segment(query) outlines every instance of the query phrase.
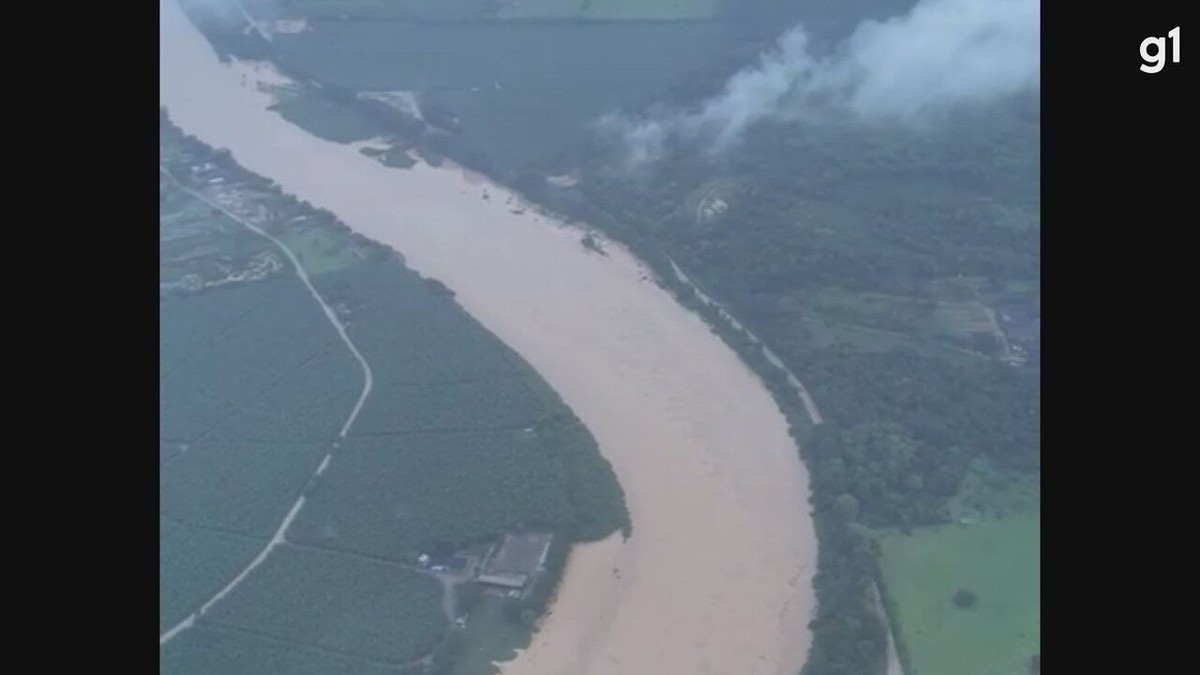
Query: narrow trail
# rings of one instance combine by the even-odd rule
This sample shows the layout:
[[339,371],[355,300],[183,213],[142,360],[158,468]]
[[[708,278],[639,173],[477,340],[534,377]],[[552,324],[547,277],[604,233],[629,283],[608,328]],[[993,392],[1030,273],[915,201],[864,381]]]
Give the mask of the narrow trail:
[[[345,328],[333,311],[316,290],[295,254],[281,241],[226,207],[204,195],[183,185],[170,171],[160,165],[160,172],[169,179],[183,192],[213,208],[276,245],[290,260],[299,278],[322,309],[344,343],[362,367],[364,378],[363,388],[357,401],[339,432],[339,438],[345,438],[359,414],[372,389],[373,375],[369,364],[348,336]],[[230,592],[261,564],[276,547],[286,542],[285,533],[303,506],[306,499],[304,493],[316,478],[323,474],[330,462],[334,451],[341,444],[335,440],[332,448],[306,482],[299,496],[264,549],[232,580],[209,599],[195,612],[160,635],[160,646],[164,645],[182,631],[194,625],[196,619],[204,615],[213,605]]]

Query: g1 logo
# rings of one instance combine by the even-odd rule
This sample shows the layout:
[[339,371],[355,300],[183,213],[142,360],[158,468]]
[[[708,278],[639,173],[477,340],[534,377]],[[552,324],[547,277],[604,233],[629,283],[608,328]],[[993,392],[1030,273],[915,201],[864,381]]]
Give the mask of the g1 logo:
[[1160,72],[1166,64],[1166,42],[1170,40],[1172,47],[1172,63],[1180,63],[1180,27],[1177,26],[1168,33],[1166,38],[1160,37],[1147,37],[1141,42],[1140,53],[1144,63],[1139,67],[1143,72],[1152,74]]

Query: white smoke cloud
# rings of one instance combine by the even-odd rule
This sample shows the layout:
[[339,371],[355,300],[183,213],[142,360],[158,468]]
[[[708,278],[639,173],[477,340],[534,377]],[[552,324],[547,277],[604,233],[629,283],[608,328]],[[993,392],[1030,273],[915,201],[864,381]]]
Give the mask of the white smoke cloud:
[[280,5],[279,0],[160,0],[160,34],[166,31],[175,29],[171,22],[176,20],[180,15],[176,8],[182,8],[193,18],[233,27],[247,27],[252,22],[259,23],[268,22],[278,17]]
[[907,14],[886,21],[864,21],[834,55],[819,59],[811,55],[804,27],[798,25],[780,37],[774,49],[760,57],[759,63],[732,76],[721,93],[694,109],[659,112],[633,118],[610,115],[600,121],[601,128],[618,133],[625,141],[631,166],[656,159],[671,139],[703,142],[714,152],[722,152],[738,141],[747,127],[766,118],[791,119],[822,115],[855,116],[863,120],[913,122],[961,104],[986,102],[1038,88],[1040,79],[1040,0],[922,0]]

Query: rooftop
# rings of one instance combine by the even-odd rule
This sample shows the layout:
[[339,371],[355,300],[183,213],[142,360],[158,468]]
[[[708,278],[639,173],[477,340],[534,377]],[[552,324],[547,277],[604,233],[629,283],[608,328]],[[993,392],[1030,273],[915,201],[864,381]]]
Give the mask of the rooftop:
[[540,568],[552,539],[554,535],[547,533],[506,534],[500,547],[487,566],[487,574],[532,574]]
[[483,574],[478,577],[478,582],[485,584],[518,589],[522,588],[528,579],[527,575],[523,574]]

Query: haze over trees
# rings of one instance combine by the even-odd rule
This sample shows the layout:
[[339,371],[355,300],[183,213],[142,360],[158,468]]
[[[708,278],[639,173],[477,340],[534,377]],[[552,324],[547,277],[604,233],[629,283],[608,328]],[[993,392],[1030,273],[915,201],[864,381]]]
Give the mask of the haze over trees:
[[[954,0],[750,1],[715,4],[708,21],[633,27],[616,23],[492,27],[500,18],[480,3],[396,4],[424,21],[437,13],[438,24],[337,22],[300,36],[281,36],[269,47],[209,26],[210,39],[232,53],[269,54],[284,70],[312,86],[302,95],[340,105],[301,122],[318,133],[352,118],[363,136],[391,133],[396,143],[488,173],[535,200],[631,246],[685,302],[701,311],[773,388],[794,429],[813,481],[813,506],[819,540],[818,609],[806,675],[878,673],[886,640],[872,593],[882,578],[880,540],[914,531],[1036,510],[1040,468],[1040,195],[1039,26],[1036,3],[1025,0],[965,3]],[[761,338],[807,386],[825,418],[816,427],[763,354],[673,280],[671,260]],[[430,126],[362,95],[384,89],[417,91]],[[461,58],[416,64],[413,51],[450,52]],[[1033,504],[1016,504],[1013,495],[1032,485]],[[545,180],[566,173],[578,177],[569,186]],[[365,41],[377,47],[352,54],[344,47]],[[947,592],[935,602],[958,612]],[[1036,653],[1021,661],[1040,668]],[[595,74],[581,86],[579,72]]]

